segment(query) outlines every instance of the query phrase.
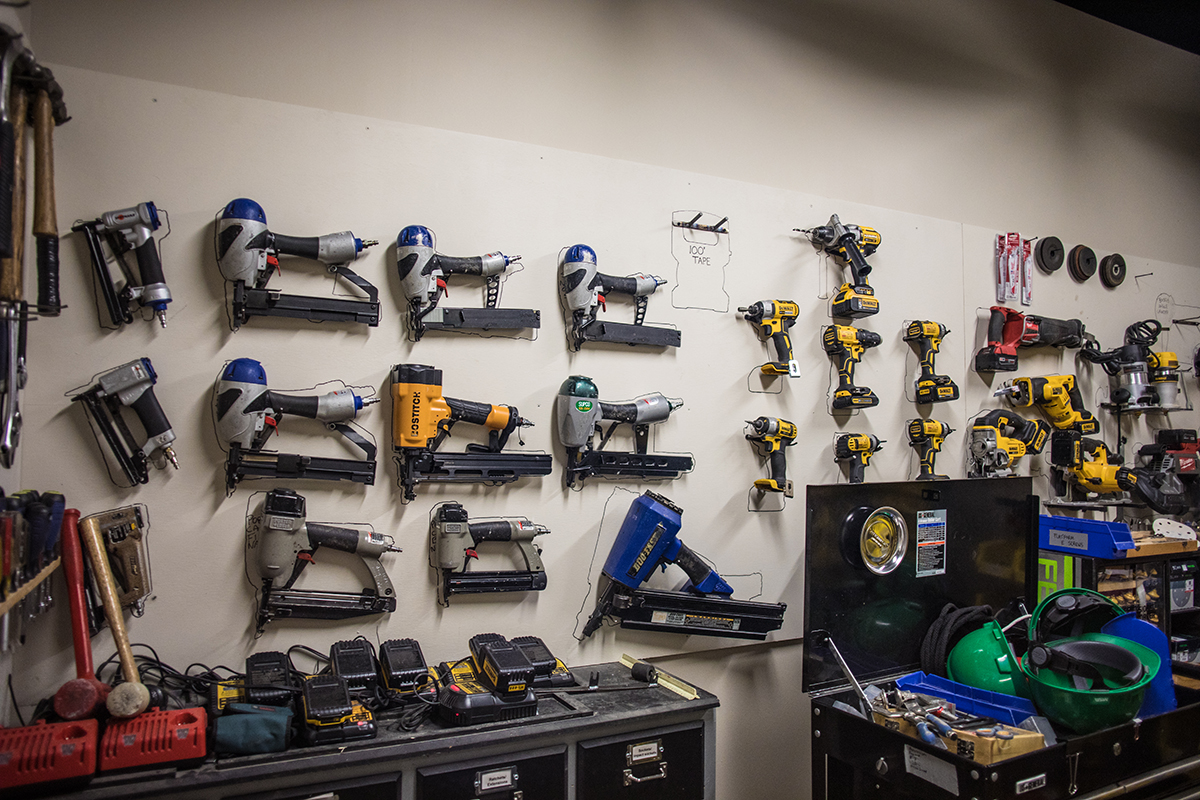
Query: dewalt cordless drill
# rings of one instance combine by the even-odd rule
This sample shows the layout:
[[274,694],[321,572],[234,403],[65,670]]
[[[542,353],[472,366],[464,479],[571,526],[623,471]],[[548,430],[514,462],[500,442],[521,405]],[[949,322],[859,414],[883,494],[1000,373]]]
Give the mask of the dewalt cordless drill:
[[823,345],[826,352],[833,360],[838,370],[839,384],[835,392],[832,404],[833,409],[860,408],[877,406],[879,402],[878,396],[868,388],[854,386],[853,379],[855,365],[861,358],[864,350],[878,346],[882,343],[882,338],[878,334],[871,331],[842,325],[830,325],[825,328],[823,335]]
[[761,416],[752,421],[746,421],[751,427],[751,432],[746,434],[746,439],[760,444],[769,461],[770,478],[755,479],[754,486],[761,492],[781,492],[788,498],[795,496],[792,481],[786,478],[786,457],[784,448],[794,445],[797,435],[797,426],[790,421],[771,417]]
[[1082,436],[1099,432],[1099,423],[1093,415],[1084,408],[1081,394],[1076,384],[1075,375],[1052,375],[1043,377],[1021,377],[1008,382],[993,394],[1006,397],[1011,405],[1022,409],[1036,404],[1056,429],[1066,429],[1077,430]]
[[792,377],[800,377],[799,363],[795,360],[788,331],[795,323],[799,315],[799,305],[792,301],[776,300],[757,302],[748,307],[738,307],[745,319],[755,323],[763,337],[771,340],[776,350],[777,360],[763,364],[760,368],[762,375],[788,375]]
[[853,484],[862,483],[864,478],[864,470],[871,457],[882,448],[882,444],[886,441],[870,434],[845,433],[837,435],[834,446],[835,460],[840,463],[847,462],[849,466],[849,482]]
[[915,320],[909,324],[904,335],[904,339],[917,347],[921,365],[921,373],[915,384],[916,395],[915,402],[921,404],[952,401],[959,398],[959,389],[949,376],[935,374],[935,358],[940,349],[941,340],[951,331],[948,327],[939,323],[925,320]]
[[945,423],[931,419],[912,419],[908,425],[908,442],[917,452],[920,462],[920,472],[916,479],[920,481],[935,480],[947,480],[948,476],[935,474],[935,461],[946,437],[954,431]]
[[858,318],[878,313],[879,307],[872,288],[867,284],[867,276],[872,270],[865,257],[873,254],[881,242],[880,234],[873,229],[855,225],[844,225],[835,213],[826,225],[801,231],[815,244],[822,246],[826,252],[850,267],[852,281],[841,285],[830,306],[833,317]]

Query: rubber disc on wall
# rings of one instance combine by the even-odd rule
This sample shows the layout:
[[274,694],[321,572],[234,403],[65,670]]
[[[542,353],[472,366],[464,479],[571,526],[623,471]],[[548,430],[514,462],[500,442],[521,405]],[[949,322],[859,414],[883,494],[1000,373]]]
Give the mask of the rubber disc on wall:
[[1070,252],[1068,257],[1069,271],[1076,280],[1082,282],[1087,280],[1093,276],[1097,270],[1097,259],[1093,250],[1085,245],[1077,245]]
[[1127,269],[1123,256],[1118,253],[1113,253],[1101,259],[1099,267],[1101,280],[1106,287],[1114,288],[1122,284],[1126,277]]
[[1046,273],[1052,273],[1061,268],[1064,260],[1064,250],[1061,240],[1053,236],[1039,238],[1035,251],[1035,260],[1039,267]]

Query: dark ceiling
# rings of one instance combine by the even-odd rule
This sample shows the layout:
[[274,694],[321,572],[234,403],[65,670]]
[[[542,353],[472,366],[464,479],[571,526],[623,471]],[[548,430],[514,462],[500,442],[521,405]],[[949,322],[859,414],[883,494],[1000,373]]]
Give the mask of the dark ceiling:
[[1061,3],[1120,26],[1193,53],[1200,55],[1200,3],[1196,0],[1057,0]]

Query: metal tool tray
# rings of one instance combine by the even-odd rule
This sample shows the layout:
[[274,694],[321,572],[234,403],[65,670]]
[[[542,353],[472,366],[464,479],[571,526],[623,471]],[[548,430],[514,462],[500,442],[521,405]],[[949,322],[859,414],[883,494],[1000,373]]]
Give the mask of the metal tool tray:
[[[989,604],[998,609],[1015,596],[1033,597],[1038,505],[1030,478],[1003,478],[926,482],[816,486],[808,487],[805,580],[805,631],[828,630],[860,682],[882,681],[918,669],[920,642],[927,627],[948,601],[961,606]],[[879,726],[832,706],[837,699],[854,706],[855,700],[828,650],[808,645],[804,655],[803,690],[812,693],[812,798],[954,798],[1035,800],[1181,797],[1192,796],[1184,787],[1200,785],[1200,692],[1178,689],[1179,711],[1081,736],[1061,737],[1057,745],[987,767]],[[892,506],[904,517],[910,534],[904,559],[894,572],[880,576],[852,563],[856,552],[845,546],[842,525],[854,509]],[[944,573],[917,576],[917,512],[945,511]]]

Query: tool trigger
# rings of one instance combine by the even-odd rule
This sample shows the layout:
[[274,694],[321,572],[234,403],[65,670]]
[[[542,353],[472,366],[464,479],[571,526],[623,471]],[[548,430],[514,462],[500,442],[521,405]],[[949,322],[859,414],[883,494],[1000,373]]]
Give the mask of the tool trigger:
[[478,559],[478,553],[473,549],[469,548],[465,550],[465,555],[468,560],[473,558]]
[[312,553],[305,551],[303,551],[297,554],[297,559],[307,561],[316,564],[315,559]]
[[599,304],[604,311],[606,311],[606,300],[604,295],[597,295]]
[[436,287],[440,290],[448,297],[448,285],[444,278],[438,278],[436,281]]

